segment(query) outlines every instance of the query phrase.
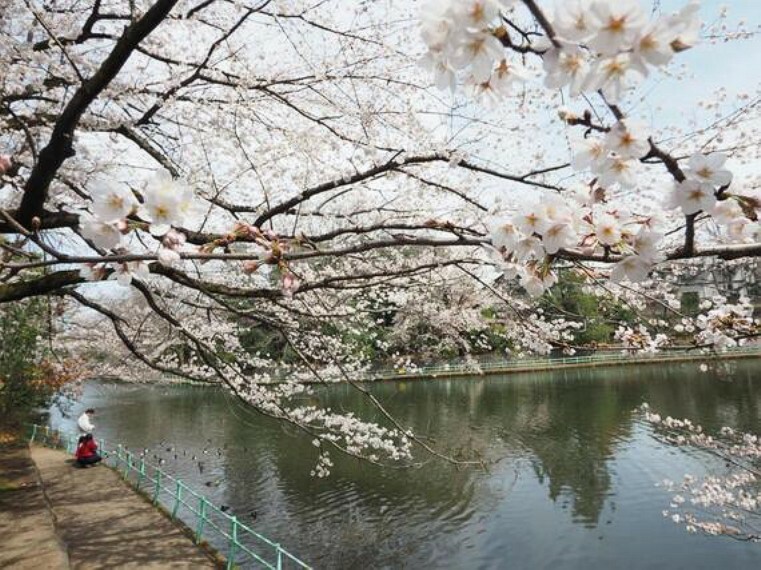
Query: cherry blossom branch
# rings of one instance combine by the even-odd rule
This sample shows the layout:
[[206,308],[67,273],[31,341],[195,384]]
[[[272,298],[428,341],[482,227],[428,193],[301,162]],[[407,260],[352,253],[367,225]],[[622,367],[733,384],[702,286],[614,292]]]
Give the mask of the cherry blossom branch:
[[138,20],[128,26],[96,73],[79,87],[61,113],[54,127],[47,145],[41,150],[40,155],[27,180],[18,213],[18,220],[25,227],[31,227],[32,218],[40,214],[48,195],[48,189],[56,174],[65,160],[73,155],[73,135],[83,113],[116,76],[125,64],[137,45],[153,31],[164,19],[176,4],[178,0],[157,0],[155,4]]

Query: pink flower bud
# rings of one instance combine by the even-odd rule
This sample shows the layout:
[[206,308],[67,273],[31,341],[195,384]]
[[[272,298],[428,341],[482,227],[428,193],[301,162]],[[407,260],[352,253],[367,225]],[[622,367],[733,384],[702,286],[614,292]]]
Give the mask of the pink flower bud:
[[171,250],[177,250],[181,248],[185,243],[187,238],[184,234],[173,229],[170,229],[164,236],[162,240],[163,246]]
[[250,275],[257,271],[259,264],[257,261],[251,260],[247,260],[242,262],[242,269],[244,273]]
[[283,294],[287,297],[292,297],[293,293],[299,288],[300,282],[298,278],[292,273],[288,272],[283,276],[282,289]]
[[0,155],[0,175],[7,173],[11,169],[12,165],[12,160],[10,156],[6,155]]
[[259,229],[245,222],[238,221],[236,222],[233,230],[233,234],[237,236],[254,239],[260,235]]

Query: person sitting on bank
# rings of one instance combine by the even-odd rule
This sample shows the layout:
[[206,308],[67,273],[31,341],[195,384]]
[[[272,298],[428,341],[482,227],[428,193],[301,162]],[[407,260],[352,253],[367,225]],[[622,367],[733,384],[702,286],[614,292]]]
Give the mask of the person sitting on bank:
[[95,413],[95,409],[89,408],[78,418],[77,423],[80,431],[85,434],[92,434],[95,427],[92,422],[92,418]]
[[84,467],[96,464],[102,460],[102,458],[97,451],[97,444],[91,434],[85,434],[79,438],[78,445],[75,454],[76,461],[78,465]]

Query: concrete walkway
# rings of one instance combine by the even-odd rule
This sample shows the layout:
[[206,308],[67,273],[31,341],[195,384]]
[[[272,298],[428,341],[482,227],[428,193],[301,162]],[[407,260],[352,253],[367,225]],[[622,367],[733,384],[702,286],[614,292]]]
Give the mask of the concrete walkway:
[[[0,568],[43,568],[107,569],[116,568],[178,569],[215,568],[215,564],[177,526],[126,485],[114,471],[102,465],[83,469],[74,466],[70,456],[60,451],[34,445],[31,449],[31,458],[36,466],[48,512],[48,527],[54,527],[53,540],[62,548],[63,562],[57,565],[42,563],[31,542],[26,545],[33,557],[24,558],[23,554],[13,563],[5,564],[5,536],[0,556]],[[25,522],[26,516],[20,513],[16,517]]]
[[0,568],[19,569],[34,568],[56,570],[70,568],[67,553],[56,532],[52,517],[38,479],[36,471],[26,446],[0,447]]

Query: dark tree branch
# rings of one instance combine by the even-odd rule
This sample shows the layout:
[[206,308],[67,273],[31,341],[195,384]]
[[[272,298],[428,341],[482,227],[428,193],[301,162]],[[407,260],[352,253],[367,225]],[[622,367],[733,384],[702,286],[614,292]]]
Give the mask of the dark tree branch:
[[111,52],[94,75],[80,86],[62,112],[55,125],[47,146],[43,149],[27,181],[18,213],[18,221],[29,229],[33,217],[40,215],[48,195],[49,187],[64,161],[74,155],[73,142],[74,133],[82,116],[90,105],[118,74],[133,52],[136,46],[160,24],[179,0],[157,0],[144,16],[126,28]]

